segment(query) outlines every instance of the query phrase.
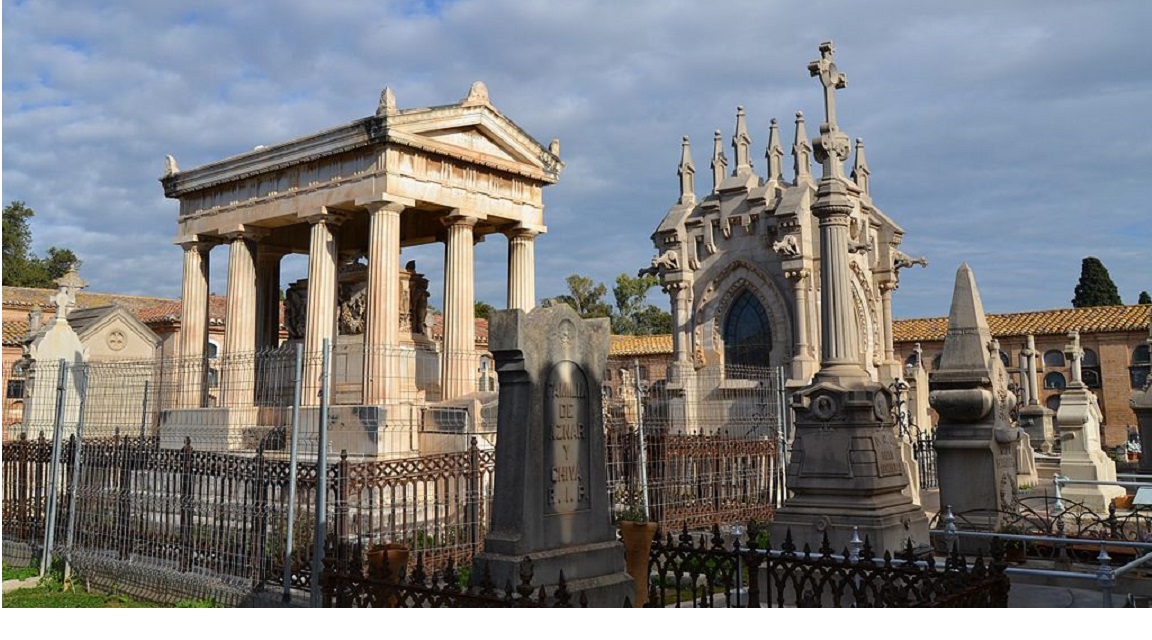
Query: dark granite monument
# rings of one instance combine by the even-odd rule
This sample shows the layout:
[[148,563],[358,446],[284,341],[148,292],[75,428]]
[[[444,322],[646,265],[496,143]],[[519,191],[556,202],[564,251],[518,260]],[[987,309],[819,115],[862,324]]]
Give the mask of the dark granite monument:
[[489,319],[489,347],[494,356],[500,384],[496,455],[496,471],[490,532],[485,539],[485,551],[474,560],[474,573],[488,572],[495,586],[517,585],[520,561],[527,557],[533,562],[535,586],[544,585],[549,592],[559,581],[561,571],[575,599],[583,593],[592,607],[621,607],[626,597],[634,599],[632,579],[625,573],[624,552],[611,521],[606,479],[604,435],[601,408],[601,384],[609,347],[610,326],[607,319],[583,320],[567,305],[537,308],[526,314],[520,310],[497,311]]

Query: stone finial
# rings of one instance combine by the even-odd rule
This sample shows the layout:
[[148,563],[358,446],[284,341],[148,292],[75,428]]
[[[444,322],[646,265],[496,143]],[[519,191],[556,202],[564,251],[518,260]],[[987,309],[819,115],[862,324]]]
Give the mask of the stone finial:
[[695,202],[694,181],[695,167],[691,157],[690,142],[688,136],[683,136],[682,141],[682,148],[680,160],[678,167],[678,173],[680,181],[680,193],[679,204],[690,204]]
[[51,299],[56,307],[56,318],[66,319],[71,310],[76,307],[76,294],[89,284],[79,278],[74,263],[66,273],[55,281],[58,286],[58,291]]
[[784,153],[780,142],[778,126],[776,118],[772,118],[770,125],[770,132],[768,144],[766,151],[766,157],[768,168],[767,180],[771,181],[776,181],[778,185],[783,181],[782,174],[782,160]]
[[556,157],[560,157],[560,140],[557,138],[553,138],[549,144],[549,153]]
[[808,68],[811,76],[818,77],[824,88],[824,97],[826,116],[825,121],[831,129],[837,129],[835,97],[835,91],[846,87],[846,75],[840,72],[834,62],[835,45],[831,40],[819,44],[820,59],[809,63]]
[[169,177],[174,175],[179,172],[179,168],[175,159],[172,155],[166,155],[165,158],[163,177]]
[[394,94],[390,87],[386,86],[381,92],[376,112],[376,116],[382,116],[394,114],[398,111]]
[[915,367],[922,369],[923,367],[923,352],[922,347],[920,342],[915,342],[912,351],[915,357]]
[[807,136],[804,124],[805,120],[802,111],[797,111],[795,123],[796,127],[792,153],[794,157],[794,179],[797,184],[811,178],[811,162],[812,146]]
[[751,142],[746,123],[745,112],[743,106],[738,106],[737,110],[735,131],[732,140],[732,146],[736,165],[734,175],[746,175],[751,173],[753,169],[750,154]]
[[489,104],[489,96],[487,86],[481,81],[477,81],[472,84],[468,93],[462,101],[461,105]]
[[713,172],[713,180],[714,184],[713,193],[718,192],[721,185],[727,172],[727,160],[724,154],[722,146],[722,136],[721,131],[717,129],[714,133],[714,147],[711,165]]
[[851,175],[856,184],[864,194],[870,194],[869,183],[870,170],[866,161],[864,149],[864,144],[862,138],[856,138],[856,154],[853,169]]
[[976,285],[973,273],[967,264],[963,263],[957,271],[940,369],[949,370],[989,371],[985,345],[991,344],[991,336],[980,295]]

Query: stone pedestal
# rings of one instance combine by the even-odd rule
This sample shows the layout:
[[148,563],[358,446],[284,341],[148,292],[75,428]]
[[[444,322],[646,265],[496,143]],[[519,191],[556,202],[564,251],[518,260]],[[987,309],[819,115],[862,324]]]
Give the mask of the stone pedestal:
[[781,542],[789,529],[798,548],[807,543],[814,549],[819,548],[823,535],[827,534],[833,550],[847,547],[856,526],[862,540],[866,535],[876,552],[902,550],[911,538],[914,547],[922,548],[929,544],[927,521],[919,506],[903,493],[909,483],[893,431],[888,390],[878,383],[862,384],[852,388],[833,383],[818,382],[797,395],[792,407],[796,412],[796,432],[788,475],[788,487],[794,494],[777,513],[772,524],[772,540]]
[[[1062,442],[1059,474],[1073,480],[1102,481],[1116,481],[1116,465],[1100,447],[1100,423],[1102,416],[1095,395],[1085,388],[1075,388],[1070,384],[1061,398],[1061,403],[1057,416]],[[1125,491],[1121,486],[1081,485],[1069,485],[1061,490],[1064,500],[1080,503],[1099,514],[1106,514],[1108,506],[1113,498],[1124,495]]]
[[1054,412],[1039,404],[1025,406],[1020,409],[1018,417],[1018,426],[1028,434],[1030,442],[1033,448],[1042,453],[1049,454],[1054,451],[1055,431],[1053,422]]
[[527,314],[520,310],[497,311],[490,316],[490,348],[495,358],[499,381],[498,442],[491,525],[482,553],[474,561],[474,576],[486,570],[496,585],[517,584],[520,562],[527,557],[534,565],[534,583],[551,593],[559,581],[561,570],[575,599],[586,593],[590,607],[620,607],[626,596],[634,598],[632,579],[625,573],[624,552],[610,520],[604,454],[605,448],[601,409],[601,377],[606,365],[610,331],[607,319],[583,320],[567,305],[535,309]]

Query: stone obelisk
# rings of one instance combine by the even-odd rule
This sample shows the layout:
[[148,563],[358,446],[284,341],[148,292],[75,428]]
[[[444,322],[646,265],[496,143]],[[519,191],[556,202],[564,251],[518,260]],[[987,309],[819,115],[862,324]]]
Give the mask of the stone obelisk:
[[821,327],[821,367],[812,384],[793,395],[796,429],[788,478],[793,495],[777,513],[772,526],[772,543],[780,544],[789,530],[796,545],[818,548],[825,533],[834,549],[846,548],[856,526],[862,539],[867,535],[873,549],[899,551],[911,540],[916,548],[929,544],[927,520],[920,508],[902,493],[909,483],[894,434],[890,391],[870,378],[863,365],[851,295],[849,236],[849,220],[859,203],[859,188],[844,177],[843,164],[849,155],[850,138],[838,129],[835,119],[835,90],[845,86],[846,78],[833,63],[834,46],[829,41],[820,45],[821,59],[809,64],[811,74],[820,78],[825,90],[826,121],[821,127],[821,136],[812,141],[817,157],[824,166],[812,211],[819,221],[820,241]]
[[1010,414],[1017,398],[1008,389],[1008,376],[999,355],[999,344],[992,338],[972,270],[963,263],[957,272],[940,367],[931,373],[929,402],[939,415],[935,443],[941,507],[950,506],[955,514],[963,514],[967,523],[989,530],[998,529],[1005,513],[1015,508],[1017,500],[1017,448],[1021,432],[1012,422]]

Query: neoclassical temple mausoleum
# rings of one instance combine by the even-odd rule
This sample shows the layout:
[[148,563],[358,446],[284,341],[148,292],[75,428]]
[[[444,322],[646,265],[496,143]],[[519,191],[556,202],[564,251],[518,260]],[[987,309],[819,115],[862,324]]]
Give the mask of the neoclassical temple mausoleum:
[[[373,414],[395,426],[412,414],[411,406],[459,399],[476,392],[477,354],[474,323],[474,243],[496,233],[508,237],[507,307],[529,310],[535,305],[534,238],[545,231],[542,188],[557,181],[561,168],[558,140],[545,148],[489,103],[486,85],[477,81],[460,103],[400,110],[391,89],[383,90],[375,114],[331,129],[182,171],[169,155],[161,182],[166,196],[180,201],[176,242],[184,251],[179,355],[194,363],[208,348],[209,267],[214,248],[226,248],[228,255],[226,331],[221,351],[220,408],[207,409],[206,376],[197,369],[188,373],[181,402],[186,420],[204,422],[195,412],[217,411],[209,422],[252,425],[258,422],[256,389],[263,387],[251,354],[280,346],[279,290],[285,290],[285,324],[290,343],[301,342],[306,356],[304,402],[315,403],[320,351],[326,339],[334,345],[333,403],[357,408],[357,416]],[[410,260],[404,268],[403,247],[444,243],[443,341],[439,348],[430,338],[426,322],[428,282]],[[308,255],[307,279],[281,284],[280,264],[287,254]]]
[[[690,397],[716,391],[697,381],[722,381],[720,386],[737,384],[743,367],[783,367],[793,391],[809,383],[819,368],[822,340],[846,341],[845,346],[877,382],[890,383],[901,374],[902,365],[893,350],[891,297],[898,284],[900,269],[926,260],[911,258],[899,250],[904,232],[871,198],[863,141],[857,137],[850,176],[844,176],[838,162],[831,164],[852,208],[848,214],[847,254],[830,256],[828,248],[821,245],[820,223],[813,211],[819,179],[811,174],[815,139],[808,139],[803,113],[796,112],[791,175],[785,178],[785,153],[776,119],[770,121],[763,175],[757,174],[745,108],[738,107],[731,143],[732,159],[726,156],[720,130],[715,131],[710,157],[711,191],[697,196],[695,167],[688,137],[683,138],[679,168],[680,196],[651,236],[658,253],[647,271],[658,274],[671,299],[673,318],[673,359],[669,373],[669,388]],[[847,290],[837,293],[848,305],[834,327],[822,326],[820,307],[821,272],[831,261],[847,274]],[[838,72],[828,51],[808,67],[813,76],[819,76],[825,88],[826,126],[837,127],[833,92],[845,84],[844,74]],[[837,153],[847,158],[850,150],[846,140]]]

